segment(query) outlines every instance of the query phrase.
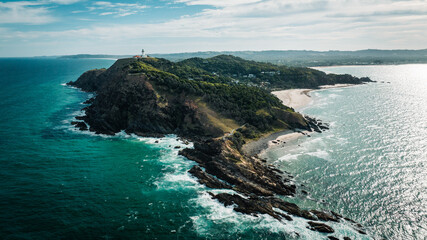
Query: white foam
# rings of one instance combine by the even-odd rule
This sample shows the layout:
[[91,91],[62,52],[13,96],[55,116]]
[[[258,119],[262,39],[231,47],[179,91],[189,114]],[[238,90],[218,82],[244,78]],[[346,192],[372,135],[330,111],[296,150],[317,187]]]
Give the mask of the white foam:
[[304,155],[302,154],[296,153],[298,154],[287,154],[282,156],[277,159],[280,161],[290,161],[297,160],[299,156]]
[[324,159],[327,159],[329,156],[329,152],[328,152],[324,150],[318,150],[314,152],[311,152],[307,153],[308,155]]
[[[282,220],[280,221],[266,214],[258,214],[258,217],[239,213],[233,210],[234,206],[225,206],[216,200],[212,199],[208,193],[203,191],[199,193],[198,197],[192,200],[197,205],[208,211],[199,212],[198,214],[191,217],[195,230],[203,237],[217,236],[223,234],[229,236],[238,233],[243,233],[254,229],[263,230],[275,233],[282,233],[292,239],[321,239],[325,238],[325,234],[309,230],[307,220],[296,216],[291,216],[293,221]],[[335,230],[334,236],[341,236],[339,237],[349,236],[353,239],[364,239],[351,228],[350,224],[346,223],[334,223],[328,222],[327,224],[332,226]],[[273,209],[279,212],[287,214],[279,209]]]
[[73,112],[67,116],[74,116],[72,117],[81,116],[85,115],[85,111],[81,110],[80,110]]

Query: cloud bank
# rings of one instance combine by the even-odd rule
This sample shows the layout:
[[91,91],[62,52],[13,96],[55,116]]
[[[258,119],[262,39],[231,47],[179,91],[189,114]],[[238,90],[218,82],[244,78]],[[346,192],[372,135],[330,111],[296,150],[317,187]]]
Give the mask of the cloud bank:
[[[420,0],[406,1],[378,0],[374,1],[302,0],[298,1],[278,0],[174,0],[166,6],[171,8],[181,5],[200,8],[196,13],[186,14],[173,18],[168,18],[152,23],[145,21],[135,21],[131,23],[94,23],[89,26],[77,27],[71,30],[42,31],[8,31],[8,39],[30,39],[48,41],[53,38],[60,39],[75,38],[83,44],[92,41],[99,41],[111,45],[127,42],[129,46],[146,44],[157,52],[170,52],[208,50],[229,50],[296,49],[307,49],[324,50],[333,49],[350,50],[366,48],[426,48],[425,41],[427,35],[427,1]],[[150,6],[132,3],[92,2],[88,9],[102,16],[123,17],[150,10]],[[31,22],[41,24],[56,20],[46,14],[47,9],[43,6],[33,9],[33,2],[26,2],[27,5],[1,3],[0,9],[8,8],[34,18]],[[15,22],[30,23],[29,19],[19,19]],[[124,47],[116,47],[117,51],[123,51]],[[73,0],[54,2],[72,3]],[[6,23],[6,19],[0,18],[0,23]]]

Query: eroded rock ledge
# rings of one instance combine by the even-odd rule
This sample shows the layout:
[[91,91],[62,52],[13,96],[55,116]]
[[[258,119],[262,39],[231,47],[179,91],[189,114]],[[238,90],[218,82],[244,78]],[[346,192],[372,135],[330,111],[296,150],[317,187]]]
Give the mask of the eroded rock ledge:
[[294,217],[300,217],[307,220],[307,228],[311,230],[326,233],[334,233],[335,231],[327,222],[348,222],[358,232],[362,234],[367,234],[362,226],[351,219],[345,218],[336,213],[316,210],[305,210],[300,208],[295,204],[283,200],[283,196],[294,196],[296,192],[296,187],[292,182],[291,177],[285,175],[279,170],[267,164],[257,157],[242,154],[239,146],[233,143],[233,136],[225,138],[211,139],[204,141],[196,142],[193,149],[182,149],[179,154],[200,164],[195,166],[189,171],[200,183],[205,185],[210,188],[219,189],[233,189],[237,194],[223,193],[216,194],[210,193],[212,197],[227,206],[234,206],[235,211],[256,216],[260,214],[267,214],[280,221],[292,221]]

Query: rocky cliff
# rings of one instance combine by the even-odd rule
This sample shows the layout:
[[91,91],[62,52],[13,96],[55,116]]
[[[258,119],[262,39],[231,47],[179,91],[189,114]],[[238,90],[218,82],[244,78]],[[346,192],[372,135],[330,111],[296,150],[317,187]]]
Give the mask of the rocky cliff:
[[[77,80],[67,84],[89,92],[93,92],[97,95],[86,102],[88,106],[84,108],[85,115],[77,117],[77,121],[73,122],[79,129],[92,131],[96,133],[113,135],[121,131],[144,136],[159,136],[172,133],[194,141],[194,149],[181,149],[180,154],[198,163],[189,172],[203,184],[212,189],[233,189],[235,194],[223,193],[210,195],[226,206],[233,205],[236,211],[250,215],[267,214],[281,221],[292,221],[294,216],[307,219],[307,228],[326,233],[333,233],[334,229],[324,222],[331,221],[335,222],[344,221],[349,222],[359,233],[364,233],[362,226],[333,212],[300,209],[297,205],[282,200],[283,196],[294,196],[297,189],[290,176],[271,166],[256,157],[245,155],[241,149],[247,140],[256,138],[275,131],[287,129],[301,129],[320,132],[325,129],[314,119],[306,118],[280,103],[276,97],[261,89],[242,85],[206,82],[202,79],[206,72],[191,69],[192,74],[202,73],[199,80],[186,79],[153,66],[160,63],[155,59],[120,59],[108,69],[92,70],[85,73]],[[174,69],[173,63],[168,63],[168,69]]]
[[[149,67],[135,59],[122,59],[106,70],[92,70],[84,73],[77,81],[68,83],[69,85],[77,87],[88,92],[95,92],[96,96],[87,102],[92,104],[84,109],[86,114],[82,119],[89,125],[89,130],[98,133],[113,135],[123,130],[129,133],[134,133],[141,136],[158,135],[174,133],[187,138],[202,137],[219,137],[246,122],[240,116],[250,112],[235,114],[239,111],[229,111],[225,114],[215,110],[219,108],[226,109],[230,106],[241,109],[237,100],[228,100],[234,96],[225,94],[221,95],[216,92],[228,86],[223,84],[215,85],[200,81],[181,80],[175,75]],[[268,99],[260,99],[266,102],[260,109],[253,109],[252,112],[255,126],[264,116],[255,112],[262,109],[262,114],[267,114],[270,122],[260,124],[270,124],[275,127],[282,128],[292,128],[296,127],[308,129],[309,125],[300,115],[288,109],[268,105]],[[202,89],[198,92],[185,88],[190,84],[196,84],[209,90]],[[240,104],[241,105],[248,105],[248,100]],[[209,101],[216,101],[217,104],[209,104]],[[243,92],[248,87],[241,87]],[[264,107],[268,108],[266,113]]]

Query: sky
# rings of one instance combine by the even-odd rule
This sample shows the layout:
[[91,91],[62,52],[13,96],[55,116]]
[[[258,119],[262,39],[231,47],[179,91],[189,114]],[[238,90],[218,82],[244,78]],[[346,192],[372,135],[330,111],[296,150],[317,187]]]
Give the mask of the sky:
[[408,0],[404,1],[384,0],[214,0],[152,0],[130,1],[48,0],[28,0],[26,1],[0,1],[0,57],[65,55],[86,53],[91,54],[138,54],[143,47],[147,53],[171,53],[205,51],[278,50],[348,50],[371,49],[427,49],[427,0]]

